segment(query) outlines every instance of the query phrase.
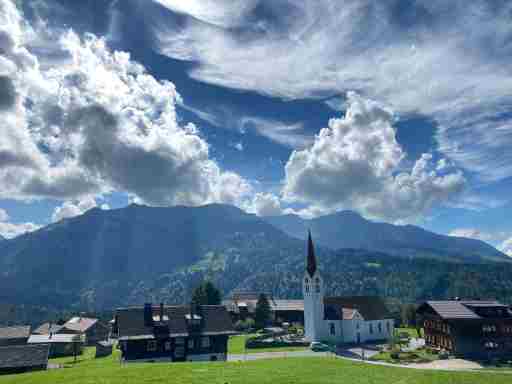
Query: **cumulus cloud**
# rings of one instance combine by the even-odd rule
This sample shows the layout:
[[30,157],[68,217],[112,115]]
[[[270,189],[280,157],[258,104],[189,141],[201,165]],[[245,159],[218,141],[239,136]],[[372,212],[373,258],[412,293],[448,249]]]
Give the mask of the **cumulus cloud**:
[[[11,1],[1,1],[0,6],[0,65],[0,84],[9,85],[0,96],[0,114],[4,123],[0,128],[0,197],[27,199],[50,197],[65,200],[82,200],[91,196],[116,190],[135,195],[143,202],[154,205],[188,204],[193,205],[215,202],[238,204],[252,191],[250,184],[235,173],[223,171],[210,156],[208,143],[202,138],[194,124],[179,125],[175,107],[182,100],[170,81],[158,81],[139,64],[133,61],[128,53],[110,50],[103,39],[90,35],[80,37],[72,31],[53,31],[47,27],[40,33],[34,33],[21,16]],[[59,218],[81,211],[80,203],[65,203],[54,216]],[[35,44],[46,49],[31,50]]]
[[[385,101],[400,113],[417,113],[429,115],[439,124],[437,139],[441,152],[461,166],[474,172],[487,182],[512,176],[512,154],[508,149],[512,141],[512,122],[508,108],[511,102],[512,70],[508,64],[512,53],[510,16],[512,3],[487,0],[465,1],[420,0],[406,3],[395,1],[377,2],[370,0],[310,0],[298,2],[291,0],[259,0],[255,8],[252,1],[238,2],[236,8],[224,0],[210,7],[210,2],[158,0],[160,4],[189,17],[185,23],[170,23],[164,18],[158,20],[153,13],[148,14],[160,52],[176,59],[189,60],[195,63],[189,73],[192,78],[230,88],[248,90],[289,99],[311,98],[337,95],[342,91],[355,90],[374,99]],[[249,4],[227,22],[218,22],[231,10],[240,10],[240,3]]]
[[[57,222],[67,218],[69,218],[81,215],[89,210],[98,206],[97,201],[92,197],[87,197],[81,200],[69,201],[64,202],[61,206],[56,207],[52,216],[52,221]],[[101,207],[103,209],[109,209],[109,206],[106,204],[102,204]]]
[[499,248],[500,250],[509,256],[512,257],[512,238],[509,238],[503,242]]
[[10,217],[6,211],[0,208],[0,235],[5,238],[10,239],[18,236],[28,232],[32,232],[40,228],[40,226],[33,223],[14,223],[10,222]]
[[282,195],[286,201],[312,204],[310,208],[319,212],[326,212],[338,209],[353,209],[371,217],[392,220],[409,219],[424,213],[437,204],[447,201],[454,195],[462,191],[465,185],[465,179],[461,171],[438,172],[430,154],[423,154],[415,163],[410,172],[401,172],[399,166],[406,154],[396,140],[396,131],[393,126],[395,118],[391,110],[374,101],[366,99],[354,93],[348,93],[347,98],[348,108],[345,116],[340,119],[330,119],[328,127],[321,130],[311,147],[292,153],[285,167],[285,182]]
[[246,206],[247,211],[258,215],[263,217],[268,216],[275,216],[282,215],[283,211],[280,200],[277,196],[271,193],[256,193],[251,203]]

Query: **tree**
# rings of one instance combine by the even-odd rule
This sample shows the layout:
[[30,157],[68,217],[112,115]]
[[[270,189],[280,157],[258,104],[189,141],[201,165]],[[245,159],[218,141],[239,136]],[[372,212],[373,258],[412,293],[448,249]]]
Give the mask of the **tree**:
[[265,294],[260,294],[256,305],[255,314],[255,322],[256,328],[260,329],[265,327],[265,326],[269,321],[271,317],[271,309],[270,304]]
[[415,327],[416,325],[416,306],[413,304],[404,304],[401,309],[401,316],[402,324],[406,327]]
[[215,287],[210,281],[204,282],[195,289],[192,295],[192,302],[198,305],[221,305],[221,294],[220,290]]

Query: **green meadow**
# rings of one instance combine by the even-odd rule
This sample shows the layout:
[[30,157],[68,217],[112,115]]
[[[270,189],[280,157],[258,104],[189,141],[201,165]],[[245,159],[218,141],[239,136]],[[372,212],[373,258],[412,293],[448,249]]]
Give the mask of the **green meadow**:
[[194,363],[136,363],[120,365],[117,353],[111,357],[94,360],[94,349],[88,349],[75,365],[72,359],[61,359],[57,361],[66,368],[54,370],[9,376],[0,376],[0,384],[130,384],[169,383],[186,384],[190,383],[249,384],[287,384],[336,383],[357,384],[361,383],[390,384],[404,383],[425,384],[470,384],[474,383],[491,384],[512,383],[512,375],[502,373],[454,372],[427,371],[370,365],[342,360],[331,357],[289,358],[240,362]]

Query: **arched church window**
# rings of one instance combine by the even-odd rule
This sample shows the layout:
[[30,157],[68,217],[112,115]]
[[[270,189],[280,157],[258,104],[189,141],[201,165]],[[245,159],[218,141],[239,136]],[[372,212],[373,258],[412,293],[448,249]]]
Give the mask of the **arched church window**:
[[315,289],[317,293],[320,293],[320,279],[317,277],[315,280]]
[[335,329],[335,325],[334,323],[330,323],[330,334],[334,336],[336,334]]
[[305,280],[305,289],[306,293],[309,293],[309,280],[307,277]]

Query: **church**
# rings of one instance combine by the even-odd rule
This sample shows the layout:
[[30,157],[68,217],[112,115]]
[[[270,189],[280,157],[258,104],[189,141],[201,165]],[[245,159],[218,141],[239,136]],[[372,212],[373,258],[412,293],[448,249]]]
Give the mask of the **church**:
[[393,334],[394,322],[384,302],[380,297],[366,296],[338,297],[330,297],[324,296],[324,282],[318,268],[311,233],[309,233],[308,238],[305,274],[303,281],[305,339],[311,342],[327,342],[339,344],[350,343],[356,344],[388,340]]

